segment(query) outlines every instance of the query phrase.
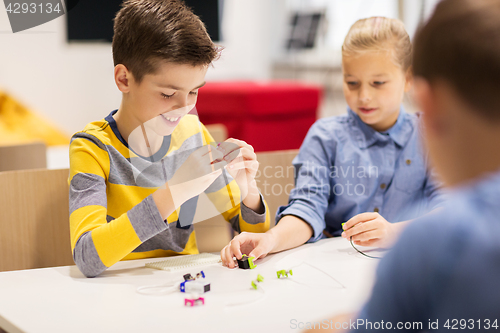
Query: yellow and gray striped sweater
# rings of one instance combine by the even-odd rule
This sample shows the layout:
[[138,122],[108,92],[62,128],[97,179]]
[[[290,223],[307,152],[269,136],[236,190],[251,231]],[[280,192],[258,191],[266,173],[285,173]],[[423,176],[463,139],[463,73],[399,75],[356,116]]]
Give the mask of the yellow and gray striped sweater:
[[[76,133],[72,138],[70,146],[70,174],[69,178],[70,190],[69,196],[71,245],[75,262],[84,275],[91,277],[96,276],[120,260],[167,256],[179,254],[198,254],[192,221],[196,212],[196,204],[198,197],[189,200],[169,216],[167,220],[163,220],[151,196],[164,181],[163,177],[155,182],[153,177],[164,174],[157,168],[166,167],[166,176],[168,180],[182,164],[193,150],[214,140],[195,115],[185,115],[172,134],[164,138],[162,146],[151,161],[135,154],[129,149],[126,141],[121,137],[113,117],[114,111],[103,120],[88,124],[83,131]],[[230,183],[226,184],[222,175],[204,192],[207,196],[236,231],[264,232],[269,229],[270,216],[264,200],[265,212],[260,215],[242,204],[233,204],[239,201],[239,188],[226,172],[226,179],[230,178]],[[146,169],[148,174],[144,176]]]

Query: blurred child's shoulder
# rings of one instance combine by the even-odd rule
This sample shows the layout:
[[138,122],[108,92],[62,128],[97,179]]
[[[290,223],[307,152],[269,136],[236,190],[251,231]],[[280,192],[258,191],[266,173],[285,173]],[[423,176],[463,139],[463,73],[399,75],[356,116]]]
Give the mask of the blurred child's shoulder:
[[418,125],[422,120],[422,113],[418,111],[419,112],[406,112],[405,110],[404,117],[405,115],[405,120],[409,122],[413,125]]

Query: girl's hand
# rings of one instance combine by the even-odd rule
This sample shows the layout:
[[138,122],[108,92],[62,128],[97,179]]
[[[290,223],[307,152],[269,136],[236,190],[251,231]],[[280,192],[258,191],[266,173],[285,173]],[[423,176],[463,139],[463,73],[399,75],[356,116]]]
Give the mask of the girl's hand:
[[368,212],[359,214],[353,217],[344,224],[343,229],[342,236],[348,240],[352,239],[354,244],[362,246],[387,247],[391,247],[398,233],[396,231],[397,227],[393,224],[390,223],[378,213],[372,212]]

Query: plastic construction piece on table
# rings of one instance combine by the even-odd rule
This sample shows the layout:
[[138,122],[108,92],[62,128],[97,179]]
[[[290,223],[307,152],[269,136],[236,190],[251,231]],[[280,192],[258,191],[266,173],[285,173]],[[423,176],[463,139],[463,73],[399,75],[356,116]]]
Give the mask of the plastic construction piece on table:
[[145,266],[151,268],[169,271],[174,271],[197,266],[208,265],[217,263],[221,262],[220,255],[216,255],[208,253],[200,253],[202,254],[188,255],[182,255],[171,257],[161,261],[146,263]]
[[204,279],[205,277],[205,275],[203,271],[201,271],[194,276],[194,277],[189,273],[183,275],[184,280],[187,281],[196,280],[202,278]]
[[249,257],[245,254],[243,254],[241,259],[237,259],[238,267],[244,269],[253,269],[256,267],[258,267],[253,263],[253,259],[254,261],[255,257]]
[[283,277],[284,278],[288,278],[288,275],[293,275],[293,271],[291,269],[289,270],[278,270],[277,273],[277,277],[278,279]]
[[257,290],[258,289],[258,285],[259,283],[264,281],[264,277],[262,275],[258,274],[256,280],[252,281],[251,284],[253,288]]
[[185,306],[191,305],[190,306],[192,307],[200,304],[205,305],[203,296],[198,298],[185,298]]
[[204,281],[200,281],[202,282],[188,280],[181,283],[180,284],[180,291],[183,292],[188,292],[188,293],[193,292],[200,293],[198,294],[205,293],[209,291],[210,291],[210,283]]
[[180,283],[180,292],[189,292],[204,293],[210,291],[210,283],[205,280],[205,275],[203,271],[199,271],[194,278],[191,274],[186,274],[182,277],[186,280]]

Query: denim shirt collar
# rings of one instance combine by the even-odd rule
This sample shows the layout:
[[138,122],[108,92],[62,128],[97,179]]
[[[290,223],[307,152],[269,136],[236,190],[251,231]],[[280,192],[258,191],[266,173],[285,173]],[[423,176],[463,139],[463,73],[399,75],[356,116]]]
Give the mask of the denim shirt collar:
[[398,118],[395,124],[391,128],[384,132],[378,132],[362,121],[357,114],[348,107],[348,114],[354,139],[358,144],[360,148],[367,148],[378,142],[385,142],[391,139],[399,146],[403,147],[408,140],[413,129],[413,127],[407,113],[405,112],[403,107],[401,106]]

